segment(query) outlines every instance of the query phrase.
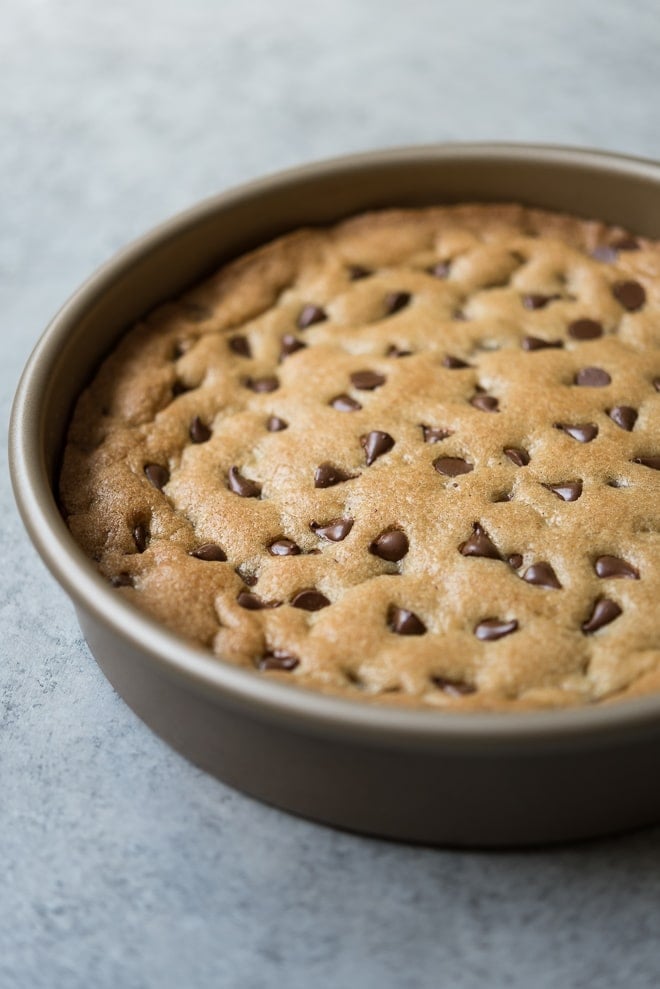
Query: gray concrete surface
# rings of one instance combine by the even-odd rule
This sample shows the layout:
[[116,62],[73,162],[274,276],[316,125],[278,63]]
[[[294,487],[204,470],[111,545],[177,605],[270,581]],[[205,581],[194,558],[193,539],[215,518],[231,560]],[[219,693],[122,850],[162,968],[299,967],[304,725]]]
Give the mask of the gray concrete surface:
[[[660,830],[560,850],[502,854],[459,853],[398,846],[334,832],[268,809],[202,775],[153,737],[114,694],[87,653],[68,602],[41,566],[20,525],[8,485],[3,442],[0,482],[0,863],[0,988],[11,989],[242,987],[397,989],[436,987],[656,987],[660,979]],[[331,3],[113,0],[3,0],[0,9],[0,305],[4,343],[0,415],[5,422],[17,376],[42,327],[66,296],[109,254],[152,224],[207,194],[289,164],[354,150],[443,139],[495,138],[572,143],[660,157],[660,8],[655,0],[628,5],[608,0],[464,0],[459,4],[438,0],[335,0]]]

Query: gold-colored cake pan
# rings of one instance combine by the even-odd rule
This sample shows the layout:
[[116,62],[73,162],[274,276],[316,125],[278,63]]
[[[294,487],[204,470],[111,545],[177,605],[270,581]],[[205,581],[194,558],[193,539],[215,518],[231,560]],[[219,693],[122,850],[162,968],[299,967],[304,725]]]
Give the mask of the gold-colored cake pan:
[[461,714],[393,708],[318,694],[271,680],[196,649],[134,609],[101,578],[73,540],[59,512],[55,495],[61,453],[74,402],[105,354],[133,321],[240,253],[301,225],[324,224],[366,209],[470,201],[515,201],[619,224],[639,234],[660,239],[660,164],[633,158],[577,149],[499,144],[455,144],[391,150],[331,160],[275,175],[217,196],[158,227],[108,262],[76,292],[48,326],[27,364],[15,398],[10,429],[10,463],[16,498],[27,531],[50,571],[73,600],[84,636],[104,673],[135,712],[170,745],[226,783],[278,807],[334,826],[410,841],[457,846],[503,846],[545,843],[615,832],[660,821],[660,693],[618,703],[555,711]]

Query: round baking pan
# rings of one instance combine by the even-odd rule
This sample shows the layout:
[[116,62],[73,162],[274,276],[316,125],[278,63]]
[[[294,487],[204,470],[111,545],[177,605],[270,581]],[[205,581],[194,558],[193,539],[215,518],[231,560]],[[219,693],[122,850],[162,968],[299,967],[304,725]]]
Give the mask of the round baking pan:
[[407,840],[462,846],[500,846],[544,843],[619,831],[660,820],[660,789],[653,784],[660,758],[660,693],[620,703],[557,711],[461,714],[393,708],[328,696],[277,682],[212,657],[159,626],[114,593],[75,544],[58,511],[55,493],[62,446],[75,400],[106,353],[130,324],[158,303],[172,297],[236,255],[298,226],[331,222],[355,212],[386,206],[420,206],[462,201],[514,201],[599,219],[660,239],[660,164],[580,149],[496,144],[467,144],[399,149],[337,159],[282,173],[215,197],[157,228],[108,262],[66,303],[42,336],[23,374],[13,408],[10,441],[11,471],[18,505],[32,541],[52,573],[73,600],[85,638],[104,673],[137,714],[164,739],[198,765],[245,792],[293,812],[340,827]]

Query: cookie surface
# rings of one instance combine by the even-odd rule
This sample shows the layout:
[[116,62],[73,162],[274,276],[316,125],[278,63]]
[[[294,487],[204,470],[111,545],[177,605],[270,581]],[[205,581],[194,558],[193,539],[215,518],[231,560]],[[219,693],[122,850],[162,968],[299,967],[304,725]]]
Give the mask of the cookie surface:
[[463,206],[363,214],[326,230],[300,230],[234,262],[175,302],[162,306],[125,336],[80,398],[72,421],[61,476],[61,499],[69,528],[104,576],[128,599],[178,633],[229,660],[282,680],[357,698],[464,710],[577,705],[660,689],[660,637],[657,620],[660,463],[660,246],[606,225],[512,205]]

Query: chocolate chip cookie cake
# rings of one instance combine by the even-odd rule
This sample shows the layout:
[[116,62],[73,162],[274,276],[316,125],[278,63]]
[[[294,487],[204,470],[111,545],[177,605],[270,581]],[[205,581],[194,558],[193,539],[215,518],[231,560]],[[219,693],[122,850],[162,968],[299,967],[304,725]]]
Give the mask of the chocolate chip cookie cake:
[[235,261],[182,297],[158,308],[124,337],[79,400],[68,435],[61,476],[61,504],[72,534],[118,593],[187,639],[227,660],[280,680],[355,698],[459,710],[570,706],[660,690],[659,558],[660,536],[660,245],[594,221],[511,205],[467,205],[414,210],[391,210],[360,215],[330,228],[297,230]]

